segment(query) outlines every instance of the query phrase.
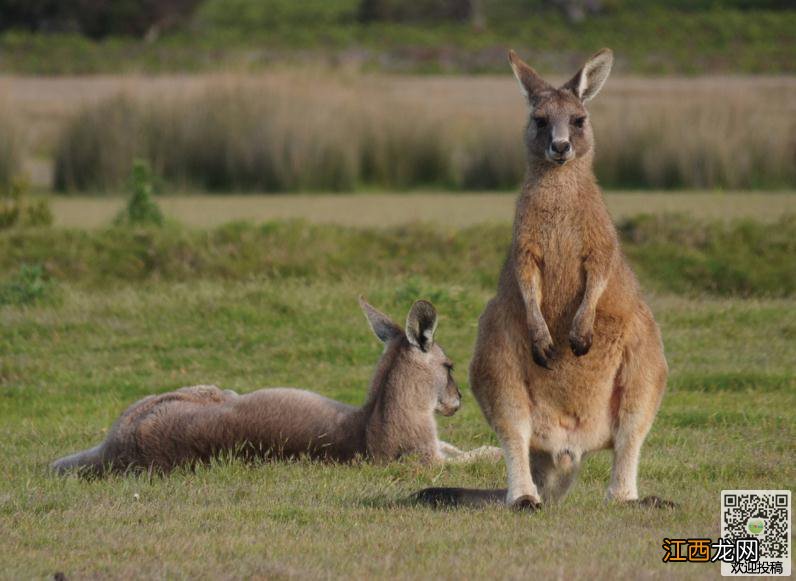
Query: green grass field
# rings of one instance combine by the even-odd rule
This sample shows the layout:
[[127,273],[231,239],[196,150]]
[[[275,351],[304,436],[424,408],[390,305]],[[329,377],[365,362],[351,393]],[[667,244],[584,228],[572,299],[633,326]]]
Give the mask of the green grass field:
[[[791,222],[758,228],[752,221],[723,233],[714,226],[674,222],[668,235],[637,221],[625,246],[649,293],[649,302],[662,328],[671,374],[668,392],[642,455],[639,491],[677,500],[677,511],[655,511],[606,505],[603,497],[610,469],[610,453],[591,456],[567,501],[534,514],[516,514],[502,508],[436,512],[402,503],[408,493],[429,485],[503,486],[506,478],[502,463],[428,468],[409,460],[387,466],[296,463],[249,465],[224,459],[195,471],[180,471],[166,478],[116,477],[94,482],[49,477],[45,466],[57,456],[97,443],[123,408],[144,395],[198,383],[213,383],[243,392],[267,386],[298,385],[350,403],[361,403],[380,350],[355,302],[359,293],[400,321],[415,298],[431,298],[441,314],[438,338],[456,364],[465,401],[457,416],[439,419],[441,437],[465,449],[496,442],[468,389],[466,373],[480,311],[492,292],[510,225],[438,228],[401,225],[382,231],[297,223],[226,227],[211,231],[11,231],[0,234],[0,280],[10,280],[22,262],[39,262],[50,276],[39,301],[7,301],[0,314],[0,578],[31,578],[63,572],[70,578],[139,576],[223,578],[366,577],[514,578],[719,577],[718,564],[662,564],[662,538],[719,537],[719,491],[730,488],[792,488],[796,482],[796,309],[788,263]],[[740,298],[725,271],[732,266],[739,277],[754,269],[754,260],[765,261],[769,278],[746,278],[747,298]],[[705,267],[702,275],[720,286],[689,279],[687,258]],[[710,250],[718,243],[733,252],[725,265]],[[683,289],[666,280],[683,275]],[[675,261],[667,249],[683,250]]]

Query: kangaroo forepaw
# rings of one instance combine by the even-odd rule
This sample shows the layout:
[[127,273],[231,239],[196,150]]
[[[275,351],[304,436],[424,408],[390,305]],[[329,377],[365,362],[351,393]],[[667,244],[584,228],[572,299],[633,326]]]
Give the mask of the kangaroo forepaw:
[[593,338],[592,331],[581,335],[576,333],[570,333],[569,340],[572,351],[577,356],[582,356],[588,353],[592,345]]
[[532,346],[532,356],[535,363],[540,366],[551,371],[552,362],[557,358],[557,353],[552,341],[546,343],[534,342]]
[[511,503],[510,508],[515,511],[520,512],[536,512],[542,508],[541,502],[537,499],[529,495],[525,495],[518,498]]

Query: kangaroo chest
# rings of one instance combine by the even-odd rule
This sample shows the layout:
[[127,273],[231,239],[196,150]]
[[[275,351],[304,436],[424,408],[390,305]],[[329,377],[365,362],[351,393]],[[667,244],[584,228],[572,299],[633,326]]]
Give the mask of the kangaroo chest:
[[584,288],[585,280],[582,264],[582,258],[585,254],[583,230],[579,218],[573,214],[554,208],[535,208],[521,226],[526,230],[523,237],[531,246],[531,253],[539,268],[541,287],[541,298],[540,307],[549,324],[555,324],[555,319],[573,314]]

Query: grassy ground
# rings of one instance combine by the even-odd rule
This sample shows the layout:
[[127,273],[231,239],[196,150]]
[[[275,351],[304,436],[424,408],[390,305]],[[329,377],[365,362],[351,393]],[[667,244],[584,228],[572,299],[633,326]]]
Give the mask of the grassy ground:
[[[418,192],[413,194],[398,194],[386,193],[375,196],[343,194],[323,195],[230,195],[219,196],[199,195],[165,197],[157,200],[167,215],[192,227],[213,227],[234,220],[264,221],[286,219],[303,219],[313,222],[362,227],[396,226],[418,221],[430,222],[452,227],[462,227],[484,222],[504,222],[512,219],[517,192],[501,193],[451,194],[442,192],[428,193]],[[682,213],[700,219],[722,219],[749,218],[770,222],[787,213],[796,213],[796,196],[785,193],[728,192],[684,192],[675,194],[659,192],[615,192],[606,194],[607,205],[616,221],[643,213]],[[52,197],[51,202],[57,225],[72,228],[95,228],[108,226],[125,202],[121,198],[75,197]]]
[[[639,491],[678,500],[680,509],[662,512],[605,505],[603,498],[610,470],[610,453],[591,456],[567,501],[531,516],[496,507],[479,511],[434,512],[402,503],[410,492],[429,485],[503,486],[506,474],[502,463],[428,468],[409,460],[387,466],[331,466],[302,462],[250,466],[224,459],[194,472],[180,471],[167,478],[116,477],[94,482],[49,477],[45,467],[53,458],[97,443],[123,408],[144,395],[198,383],[213,383],[242,392],[278,384],[305,387],[352,404],[361,403],[380,348],[355,304],[359,293],[401,321],[414,298],[431,298],[441,315],[438,339],[456,364],[465,404],[456,417],[439,419],[441,437],[465,449],[496,442],[470,392],[466,375],[480,310],[491,295],[508,236],[509,199],[495,225],[447,226],[445,210],[433,197],[405,196],[380,209],[393,220],[401,208],[431,208],[430,226],[402,225],[381,231],[302,223],[234,224],[207,231],[170,226],[163,230],[17,230],[0,233],[0,578],[40,577],[62,571],[69,577],[370,577],[513,578],[718,577],[717,564],[662,564],[662,538],[718,537],[720,490],[732,488],[793,488],[796,483],[796,305],[793,273],[786,262],[794,255],[793,221],[768,213],[780,196],[745,206],[737,195],[708,208],[713,198],[704,197],[702,216],[743,211],[766,222],[714,223],[684,219],[624,221],[625,249],[638,270],[663,333],[671,373],[668,392],[642,455]],[[52,279],[43,281],[32,271],[14,287],[7,284],[22,263],[39,263]],[[353,204],[378,198],[340,198],[339,216],[358,211]],[[463,223],[490,216],[486,196]],[[643,198],[647,210],[658,200],[690,201],[689,195]],[[309,198],[270,199],[304,209]],[[360,225],[372,225],[376,210],[363,207]]]
[[159,283],[94,290],[65,286],[58,301],[31,307],[7,307],[0,312],[0,394],[0,483],[0,569],[7,578],[40,576],[62,571],[69,576],[289,577],[294,576],[516,577],[533,575],[569,578],[718,575],[717,565],[668,565],[661,563],[661,538],[718,536],[719,493],[722,488],[793,488],[796,311],[793,300],[688,299],[655,295],[650,302],[662,326],[672,373],[669,392],[642,456],[640,489],[678,500],[682,507],[670,513],[605,506],[602,500],[611,462],[608,453],[590,457],[578,485],[565,503],[534,515],[518,515],[499,508],[478,511],[438,512],[399,505],[408,493],[426,485],[500,486],[505,480],[503,465],[427,468],[408,462],[386,466],[326,466],[303,463],[253,466],[230,462],[161,479],[115,478],[99,482],[54,479],[45,474],[46,463],[59,455],[95,443],[125,405],[146,394],[206,381],[242,391],[270,385],[304,386],[351,403],[361,402],[379,349],[354,300],[359,291],[400,320],[415,296],[433,296],[442,315],[439,339],[459,367],[458,378],[464,385],[464,407],[456,417],[440,420],[441,437],[466,448],[494,441],[465,383],[477,314],[490,293],[485,289],[457,287],[436,279],[398,279],[325,281],[255,279],[248,282]]

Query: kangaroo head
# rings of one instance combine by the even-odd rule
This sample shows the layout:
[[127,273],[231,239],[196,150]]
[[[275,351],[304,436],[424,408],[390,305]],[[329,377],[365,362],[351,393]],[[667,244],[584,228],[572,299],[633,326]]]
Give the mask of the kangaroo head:
[[575,159],[584,157],[592,151],[594,143],[592,129],[585,103],[596,96],[609,76],[613,61],[613,52],[609,49],[602,49],[590,58],[572,78],[557,89],[542,79],[535,70],[521,60],[513,50],[509,52],[509,62],[531,109],[530,119],[527,126],[525,138],[530,160],[562,166]]
[[430,302],[423,300],[416,301],[408,312],[405,331],[386,315],[373,307],[360,297],[360,305],[374,333],[386,345],[385,352],[394,352],[395,368],[390,371],[399,374],[405,386],[396,386],[400,389],[415,390],[411,395],[416,404],[423,405],[427,403],[440,413],[447,416],[453,415],[461,406],[461,394],[452,374],[454,365],[434,339],[438,319],[436,310]]

